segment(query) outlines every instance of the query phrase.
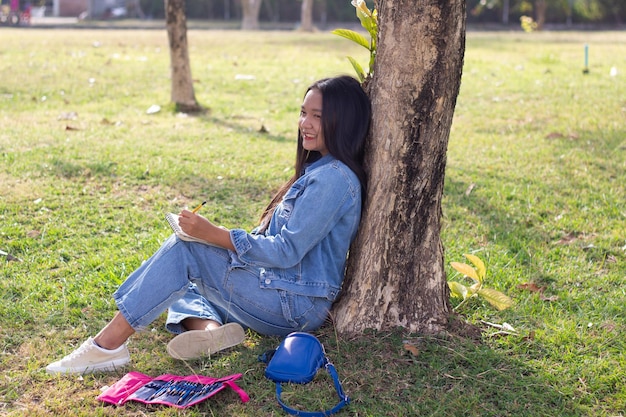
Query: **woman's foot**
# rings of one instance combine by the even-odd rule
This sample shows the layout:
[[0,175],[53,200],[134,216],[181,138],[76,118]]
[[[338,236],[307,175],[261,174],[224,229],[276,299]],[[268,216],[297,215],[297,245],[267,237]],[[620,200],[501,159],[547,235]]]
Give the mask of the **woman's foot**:
[[243,342],[245,338],[245,331],[238,323],[228,323],[224,325],[217,327],[210,326],[203,330],[190,330],[176,336],[168,343],[167,348],[168,353],[175,359],[192,359],[200,357],[204,355],[209,355],[230,347],[237,345]]
[[95,343],[93,338],[90,337],[78,348],[70,354],[58,361],[49,364],[46,368],[47,372],[53,374],[84,374],[99,371],[111,371],[130,363],[130,356],[125,344],[113,350],[104,349]]

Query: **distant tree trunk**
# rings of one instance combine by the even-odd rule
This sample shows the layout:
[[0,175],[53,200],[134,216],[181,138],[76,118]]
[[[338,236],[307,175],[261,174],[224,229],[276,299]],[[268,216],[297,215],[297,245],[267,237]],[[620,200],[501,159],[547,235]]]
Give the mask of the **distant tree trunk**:
[[229,20],[230,20],[231,13],[230,12],[230,0],[224,0],[224,20],[228,21]]
[[301,22],[300,31],[312,32],[314,30],[313,23],[313,10],[314,0],[302,0],[301,13]]
[[442,211],[442,200],[448,140],[460,84],[465,46],[465,0],[377,0],[379,24],[378,46],[373,78],[367,84],[373,107],[373,122],[366,154],[369,184],[365,208],[357,238],[351,247],[342,297],[333,308],[336,330],[345,334],[361,332],[366,329],[387,330],[400,326],[410,331],[428,334],[439,333],[447,328],[451,311],[444,265],[444,254],[440,236]]
[[546,0],[536,0],[535,3],[535,7],[536,21],[537,27],[536,29],[540,31],[543,30],[545,23],[546,19],[546,15],[547,5]]
[[262,4],[262,0],[241,0],[242,10],[242,30],[259,30],[259,16],[260,8]]
[[572,20],[573,8],[573,0],[567,0],[566,13],[566,25],[568,28],[572,26],[573,22]]
[[323,27],[327,24],[328,18],[327,6],[327,2],[326,0],[319,3],[318,2],[320,15],[319,22],[320,22]]
[[140,2],[140,0],[127,0],[126,5],[126,6],[129,16],[141,19],[145,19],[145,14],[142,9]]
[[509,21],[510,0],[503,0],[502,9],[502,22],[504,25],[508,25]]
[[266,2],[262,2],[262,6],[264,6],[267,14],[272,22],[279,22],[280,20],[280,15],[281,9],[280,4],[275,4],[274,5],[272,1],[264,1]]
[[166,25],[169,42],[171,66],[171,101],[175,104],[178,111],[187,112],[196,112],[202,109],[197,102],[195,97],[191,72],[188,49],[186,20],[185,15],[185,0],[165,0]]

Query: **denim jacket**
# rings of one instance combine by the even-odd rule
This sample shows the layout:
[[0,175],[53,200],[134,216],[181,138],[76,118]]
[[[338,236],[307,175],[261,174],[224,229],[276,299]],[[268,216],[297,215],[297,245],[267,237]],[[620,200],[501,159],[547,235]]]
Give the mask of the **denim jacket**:
[[263,234],[256,233],[258,228],[249,233],[241,229],[230,230],[231,240],[236,249],[231,266],[252,267],[258,270],[260,287],[283,290],[300,295],[325,298],[333,302],[338,295],[344,276],[345,263],[349,247],[356,234],[361,214],[361,187],[358,178],[347,166],[329,154],[306,167],[304,175],[298,179],[288,191],[274,213],[267,229]]

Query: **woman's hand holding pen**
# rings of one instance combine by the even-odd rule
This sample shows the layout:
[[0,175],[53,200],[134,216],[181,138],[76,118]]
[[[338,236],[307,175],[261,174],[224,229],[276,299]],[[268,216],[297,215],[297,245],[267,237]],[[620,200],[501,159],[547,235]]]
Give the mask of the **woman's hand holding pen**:
[[179,215],[179,224],[182,230],[189,235],[206,241],[212,244],[232,250],[235,250],[230,238],[230,234],[228,230],[224,228],[216,226],[204,217],[196,213],[197,210],[192,211],[184,210]]
[[189,210],[183,209],[179,215],[179,224],[182,230],[186,233],[192,236],[200,238],[203,233],[208,227],[207,223],[210,223],[210,221],[202,216],[193,212]]

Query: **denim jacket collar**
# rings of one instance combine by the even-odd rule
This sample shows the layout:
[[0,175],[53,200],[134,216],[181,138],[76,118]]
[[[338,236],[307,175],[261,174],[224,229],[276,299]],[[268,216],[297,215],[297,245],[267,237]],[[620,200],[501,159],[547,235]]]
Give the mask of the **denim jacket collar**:
[[329,153],[317,160],[313,162],[306,165],[304,169],[305,173],[311,170],[330,162],[336,159]]

